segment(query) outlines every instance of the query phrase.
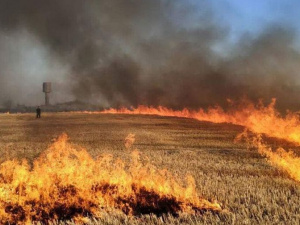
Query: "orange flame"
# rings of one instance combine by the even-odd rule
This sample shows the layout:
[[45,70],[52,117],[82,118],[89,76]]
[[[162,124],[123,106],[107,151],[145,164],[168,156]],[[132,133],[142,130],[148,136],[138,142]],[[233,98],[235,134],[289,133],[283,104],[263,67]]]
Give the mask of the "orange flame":
[[[206,110],[200,109],[196,111],[186,109],[180,110],[174,110],[160,106],[156,108],[141,105],[136,108],[130,109],[122,108],[118,110],[116,109],[111,109],[103,111],[102,113],[141,114],[148,115],[170,116],[196,119],[202,121],[207,121],[217,123],[230,123],[243,126],[258,136],[251,140],[247,138],[248,142],[255,146],[258,150],[259,153],[268,158],[271,164],[287,172],[291,178],[297,181],[300,181],[300,158],[295,155],[292,151],[287,151],[282,148],[278,148],[275,152],[269,147],[263,143],[259,135],[260,134],[265,134],[271,137],[283,139],[294,143],[300,146],[300,124],[299,115],[296,113],[288,112],[286,116],[282,116],[275,108],[276,99],[272,99],[271,103],[265,107],[261,101],[257,105],[245,100],[237,105],[230,101],[232,107],[227,111],[218,106]],[[246,137],[245,132],[237,138]]]
[[236,106],[233,102],[231,108],[227,111],[218,106],[206,110],[202,109],[196,110],[190,110],[186,109],[180,110],[174,110],[160,106],[156,108],[141,105],[136,108],[130,109],[125,108],[104,110],[102,113],[123,114],[139,114],[148,115],[171,116],[176,117],[191,118],[203,121],[208,121],[216,123],[230,123],[244,126],[253,132],[258,133],[263,133],[272,137],[284,139],[288,141],[300,144],[300,122],[298,114],[290,112],[285,116],[281,116],[279,112],[275,108],[276,99],[272,99],[271,103],[265,107],[260,101],[257,105],[245,100]]
[[135,134],[130,133],[125,139],[125,143],[124,143],[126,148],[128,149],[132,146],[135,141]]
[[300,157],[296,156],[293,151],[287,151],[281,147],[276,149],[276,151],[273,151],[271,147],[267,146],[263,141],[261,135],[257,134],[251,137],[250,137],[249,133],[246,129],[244,132],[237,137],[237,140],[246,140],[247,143],[257,148],[259,153],[267,158],[270,163],[274,166],[288,173],[290,177],[296,181],[300,182]]
[[177,215],[181,212],[195,213],[210,210],[218,211],[222,209],[217,202],[211,202],[199,197],[196,191],[194,179],[188,175],[186,186],[180,185],[168,171],[156,169],[154,166],[142,164],[139,159],[140,155],[136,150],[132,154],[132,162],[128,169],[121,160],[114,160],[111,155],[106,155],[95,160],[89,155],[85,149],[77,149],[69,143],[67,135],[63,133],[39,158],[34,161],[32,166],[24,159],[21,163],[15,160],[3,162],[0,167],[0,224],[29,224],[34,221],[40,221],[46,223],[52,220],[64,220],[75,219],[78,223],[86,220],[88,216],[100,217],[102,211],[120,210],[129,215],[135,215],[152,213],[158,215],[165,213]]

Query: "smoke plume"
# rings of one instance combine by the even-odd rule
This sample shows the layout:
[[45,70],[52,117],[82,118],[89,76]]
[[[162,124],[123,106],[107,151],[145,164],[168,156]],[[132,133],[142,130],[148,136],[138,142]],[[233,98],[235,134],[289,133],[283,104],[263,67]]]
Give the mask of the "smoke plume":
[[34,0],[0,0],[0,7],[0,90],[0,101],[9,105],[10,101],[27,104],[39,104],[42,100],[41,85],[42,81],[52,81],[54,89],[54,101],[59,102],[75,99],[100,105],[105,107],[134,106],[139,104],[180,108],[185,107],[196,108],[214,104],[224,104],[227,98],[237,99],[245,96],[254,100],[262,98],[267,101],[273,97],[277,98],[279,107],[297,109],[300,93],[297,77],[300,70],[300,54],[295,47],[296,36],[291,28],[285,28],[279,25],[270,25],[257,35],[245,35],[234,45],[228,43],[230,29],[215,17],[213,8],[207,0],[195,7],[191,1],[168,0],[153,0],[149,1],[133,0],[126,1],[120,0],[93,0],[89,1],[77,0],[48,0],[44,1]]

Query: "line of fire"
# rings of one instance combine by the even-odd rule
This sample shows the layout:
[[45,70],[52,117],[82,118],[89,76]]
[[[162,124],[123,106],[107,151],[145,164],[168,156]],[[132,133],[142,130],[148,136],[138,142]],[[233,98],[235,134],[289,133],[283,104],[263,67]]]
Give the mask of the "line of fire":
[[110,224],[114,225],[242,224],[300,224],[300,30],[299,21],[300,3],[292,0],[279,1],[179,0],[94,0],[90,1],[78,0],[0,0],[0,225],[89,225]]

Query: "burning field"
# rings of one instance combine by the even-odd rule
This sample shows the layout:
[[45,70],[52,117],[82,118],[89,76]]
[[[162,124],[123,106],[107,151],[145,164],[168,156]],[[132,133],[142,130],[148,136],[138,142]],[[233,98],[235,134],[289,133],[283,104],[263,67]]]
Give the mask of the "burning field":
[[[112,155],[106,155],[95,160],[83,149],[77,150],[67,142],[67,135],[63,133],[49,149],[33,162],[32,169],[26,161],[19,163],[15,161],[7,161],[2,164],[0,172],[2,176],[0,188],[1,210],[1,223],[8,224],[37,221],[41,221],[45,223],[50,220],[68,220],[73,219],[77,222],[89,221],[86,217],[101,217],[101,212],[118,209],[127,215],[134,215],[151,214],[160,215],[169,213],[175,217],[179,212],[200,213],[207,210],[220,211],[221,207],[216,203],[212,203],[199,197],[196,192],[193,177],[187,177],[187,188],[182,187],[167,170],[158,170],[150,165],[143,166],[139,159],[139,151],[132,152],[132,160],[127,172],[124,163],[120,160],[112,160]],[[134,136],[130,135],[125,141],[128,148]]]
[[[269,106],[255,105],[250,106],[239,115],[235,112],[226,113],[216,109],[199,113],[188,111],[172,111],[165,108],[156,109],[144,107],[128,110],[124,109],[120,111],[110,110],[103,113],[50,113],[37,120],[31,114],[4,114],[0,116],[1,127],[0,132],[1,162],[0,175],[0,224],[63,223],[67,222],[93,224],[146,224],[190,224],[194,223],[213,224],[220,223],[255,224],[296,224],[299,220],[300,187],[299,182],[299,145],[297,137],[297,124],[296,115],[290,114],[286,117],[280,117],[271,103]],[[255,130],[255,121],[260,121],[262,131]],[[266,123],[277,127],[267,129]],[[249,115],[262,116],[257,118],[250,118]],[[238,118],[234,121],[227,121],[234,118]],[[205,120],[214,122],[204,122],[199,120]],[[150,116],[142,114],[155,114]],[[221,123],[228,122],[238,124]]]
[[239,1],[155,0],[147,1],[95,0],[91,1],[73,0],[0,0],[0,225],[43,224],[275,224],[300,224],[300,78],[300,50],[299,1]]

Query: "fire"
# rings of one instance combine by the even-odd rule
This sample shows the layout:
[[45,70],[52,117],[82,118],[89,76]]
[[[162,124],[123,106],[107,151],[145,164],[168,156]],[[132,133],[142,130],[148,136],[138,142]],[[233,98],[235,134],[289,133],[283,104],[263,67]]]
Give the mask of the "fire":
[[226,111],[218,106],[210,108],[207,110],[202,109],[196,110],[190,110],[186,109],[180,110],[174,110],[161,106],[156,108],[141,105],[136,108],[130,109],[125,108],[104,110],[102,113],[135,114],[151,115],[168,116],[188,118],[196,119],[202,121],[208,121],[216,123],[230,123],[244,126],[253,132],[258,133],[263,133],[269,136],[286,140],[300,145],[300,125],[299,114],[290,112],[286,116],[282,116],[275,108],[276,99],[272,99],[271,103],[265,107],[261,101],[257,104],[255,104],[245,100],[239,104],[235,104],[231,102],[231,107]]
[[249,145],[253,146],[258,149],[258,151],[261,155],[265,156],[272,165],[288,173],[290,177],[296,181],[300,182],[300,157],[296,156],[294,152],[292,151],[287,151],[283,148],[282,147],[278,148],[274,151],[268,145],[263,142],[261,135],[258,134],[250,135],[248,131],[246,129],[244,132],[239,135],[238,136],[236,140],[246,140],[246,141]]
[[[81,223],[91,217],[101,217],[102,212],[111,212],[116,209],[128,215],[154,214],[159,215],[166,213],[178,215],[182,212],[193,213],[201,213],[208,210],[218,211],[222,209],[218,203],[205,200],[197,194],[194,179],[188,175],[186,185],[182,185],[166,170],[160,170],[151,165],[141,163],[139,151],[133,151],[131,164],[127,165],[119,159],[113,159],[112,155],[107,155],[93,159],[85,149],[78,149],[68,142],[68,136],[63,134],[38,158],[31,165],[25,160],[20,162],[13,160],[2,163],[0,167],[0,224],[29,224],[36,221],[47,223],[54,220],[67,220],[74,219],[77,223]],[[132,143],[134,136],[130,135],[128,139]]]
[[125,143],[124,144],[127,149],[131,147],[135,141],[135,134],[130,133],[125,139]]
[[276,99],[273,99],[269,105],[265,106],[261,101],[257,104],[245,100],[238,104],[231,101],[230,100],[231,106],[227,111],[218,106],[206,110],[202,109],[196,110],[190,110],[186,109],[180,110],[174,110],[160,106],[156,108],[141,105],[136,108],[130,109],[124,108],[118,109],[111,109],[103,111],[102,113],[137,114],[150,115],[169,116],[186,118],[190,118],[202,121],[207,121],[217,123],[230,123],[243,126],[256,135],[256,138],[251,139],[243,132],[237,139],[246,137],[247,141],[256,147],[259,153],[268,159],[271,164],[288,173],[293,180],[300,181],[300,158],[295,155],[292,151],[287,151],[282,148],[278,148],[275,152],[261,141],[260,134],[265,134],[268,136],[283,139],[300,146],[300,121],[298,113],[288,112],[286,116],[282,116],[275,108]]

